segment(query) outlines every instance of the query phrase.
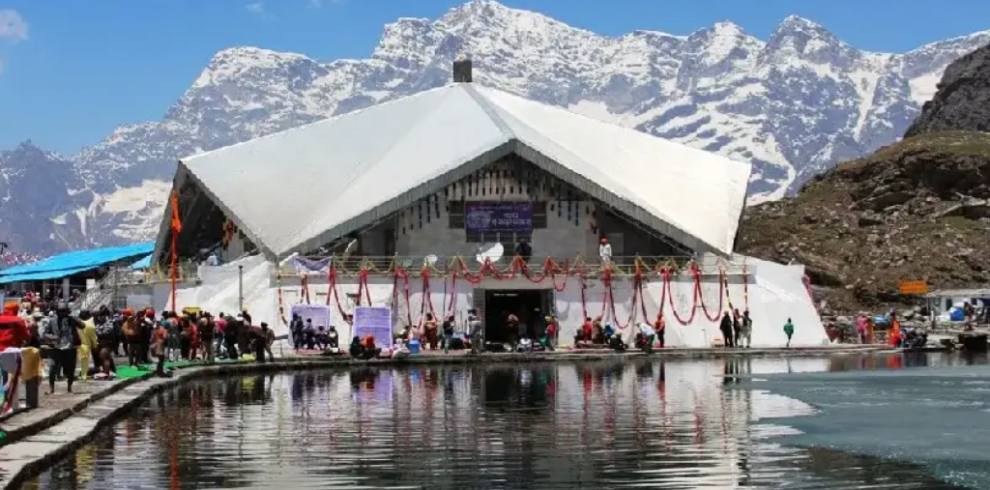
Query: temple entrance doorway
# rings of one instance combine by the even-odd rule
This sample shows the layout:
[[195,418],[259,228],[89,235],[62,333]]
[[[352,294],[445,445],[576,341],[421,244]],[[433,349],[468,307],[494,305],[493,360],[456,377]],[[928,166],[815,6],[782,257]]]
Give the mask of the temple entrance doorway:
[[519,335],[519,331],[512,331],[507,326],[508,316],[513,313],[525,327],[526,336],[535,340],[542,332],[544,324],[544,317],[553,314],[553,289],[515,289],[513,290],[485,290],[485,334],[486,342],[503,343],[513,343]]

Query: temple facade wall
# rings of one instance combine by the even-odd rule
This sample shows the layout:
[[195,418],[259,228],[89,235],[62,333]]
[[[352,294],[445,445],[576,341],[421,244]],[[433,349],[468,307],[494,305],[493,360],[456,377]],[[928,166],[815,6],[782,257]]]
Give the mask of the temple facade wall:
[[[580,208],[585,219],[567,219],[566,215],[558,216],[557,212],[548,212],[546,216],[546,228],[534,228],[530,234],[501,233],[481,239],[471,237],[463,227],[451,228],[449,214],[446,210],[446,202],[441,203],[440,219],[432,219],[418,228],[414,222],[419,220],[414,216],[407,216],[400,220],[400,232],[396,240],[395,252],[401,256],[423,256],[433,254],[439,256],[459,256],[474,257],[482,244],[498,242],[504,244],[506,256],[514,254],[512,247],[521,238],[526,238],[532,247],[534,257],[552,256],[559,259],[572,258],[578,255],[596,257],[597,253],[598,234],[593,230],[590,216],[585,214],[585,210],[593,207],[592,203],[581,202],[563,203],[564,207],[571,206],[575,215]],[[405,228],[405,234],[401,233],[402,228]]]

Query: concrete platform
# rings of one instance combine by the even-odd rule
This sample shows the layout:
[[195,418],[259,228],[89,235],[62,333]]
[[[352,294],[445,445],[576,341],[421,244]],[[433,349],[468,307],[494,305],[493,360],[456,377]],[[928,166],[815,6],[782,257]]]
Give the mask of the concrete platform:
[[[77,383],[72,394],[64,393],[65,383],[60,381],[55,388],[62,391],[50,396],[42,395],[41,408],[14,413],[0,420],[0,425],[7,433],[7,438],[0,443],[0,485],[4,489],[18,488],[29,477],[43,470],[53,462],[84,445],[97,430],[116,421],[134,407],[153,395],[192,380],[219,375],[244,375],[263,372],[291,371],[362,365],[404,365],[487,364],[615,360],[637,359],[647,356],[637,351],[618,353],[608,350],[571,350],[567,351],[524,353],[489,353],[474,355],[464,352],[429,351],[400,360],[388,359],[365,361],[351,359],[347,356],[325,356],[303,353],[287,353],[286,357],[264,364],[249,362],[190,367],[176,371],[172,378],[148,377],[114,381],[86,381]],[[729,358],[742,357],[790,357],[864,353],[880,351],[876,346],[848,346],[781,349],[661,349],[648,356],[657,359]]]

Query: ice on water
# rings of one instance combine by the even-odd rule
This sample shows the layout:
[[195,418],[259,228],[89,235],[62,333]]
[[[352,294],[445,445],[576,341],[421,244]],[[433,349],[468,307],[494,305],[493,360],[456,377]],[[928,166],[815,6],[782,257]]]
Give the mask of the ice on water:
[[822,447],[849,452],[913,462],[925,466],[937,477],[949,483],[970,488],[990,488],[990,366],[977,366],[881,371],[855,371],[762,376],[748,384],[750,388],[785,396],[806,402],[817,409],[817,415],[774,420],[799,430],[799,434],[782,436],[782,442],[799,446]]

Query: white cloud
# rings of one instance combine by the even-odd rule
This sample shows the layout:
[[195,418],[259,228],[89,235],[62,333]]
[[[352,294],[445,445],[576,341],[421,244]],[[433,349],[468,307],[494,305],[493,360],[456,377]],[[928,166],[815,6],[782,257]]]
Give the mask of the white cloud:
[[309,0],[310,5],[318,8],[324,5],[337,5],[342,4],[345,0]]
[[0,38],[5,38],[16,42],[28,39],[28,25],[17,11],[9,9],[0,10]]
[[263,2],[257,1],[246,5],[247,11],[265,20],[273,20],[274,16],[269,12],[267,10]]

